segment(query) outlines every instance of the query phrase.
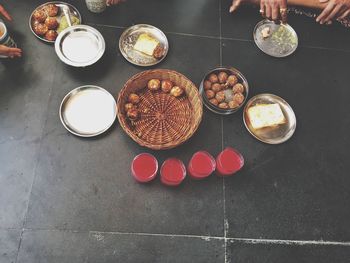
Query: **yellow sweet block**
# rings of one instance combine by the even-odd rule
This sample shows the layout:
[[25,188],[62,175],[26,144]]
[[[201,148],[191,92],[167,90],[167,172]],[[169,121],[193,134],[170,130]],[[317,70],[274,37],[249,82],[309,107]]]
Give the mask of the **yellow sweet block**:
[[145,34],[141,34],[138,38],[135,45],[134,44],[134,49],[138,51],[146,54],[150,56],[153,56],[154,51],[158,45],[159,43],[160,42],[147,34],[143,33]]
[[259,104],[249,108],[248,111],[248,117],[252,126],[254,129],[258,129],[266,127],[276,126],[277,125],[283,124],[287,121],[286,120],[282,111],[279,104],[275,103],[276,104]]

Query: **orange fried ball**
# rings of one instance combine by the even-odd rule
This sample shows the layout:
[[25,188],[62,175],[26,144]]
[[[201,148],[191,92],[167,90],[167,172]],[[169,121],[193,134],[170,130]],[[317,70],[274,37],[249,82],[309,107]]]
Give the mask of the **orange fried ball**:
[[180,97],[184,92],[184,91],[181,87],[177,86],[175,86],[171,89],[170,94],[175,97]]
[[126,103],[124,107],[126,112],[127,112],[132,109],[136,109],[136,106],[134,104],[130,103]]
[[58,35],[58,33],[54,30],[51,30],[47,31],[45,35],[45,39],[50,40],[48,41],[52,41],[56,40],[56,39]]
[[218,75],[218,77],[219,83],[223,84],[226,83],[226,82],[228,78],[228,74],[225,72],[220,72]]
[[216,83],[220,80],[218,80],[218,76],[215,74],[213,73],[209,75],[208,80],[212,83]]
[[211,88],[212,87],[212,83],[208,80],[205,80],[203,84],[204,89],[207,90]]
[[131,120],[137,120],[139,116],[139,113],[137,109],[130,109],[127,113],[127,117]]
[[128,98],[128,101],[133,104],[138,104],[140,101],[140,97],[136,94],[135,93],[131,93]]
[[215,97],[219,103],[223,102],[225,99],[225,93],[223,91],[219,91],[221,92],[216,93]]
[[42,10],[36,10],[33,14],[33,16],[34,20],[39,22],[42,23],[44,22],[47,17],[46,13]]
[[58,26],[59,25],[56,18],[54,17],[47,17],[45,21],[45,25],[49,28],[47,29],[56,29]]
[[214,99],[210,99],[209,102],[214,105],[217,106],[218,106],[219,102],[218,103],[217,99],[213,98]]
[[161,88],[163,92],[168,93],[170,92],[173,86],[173,83],[169,80],[162,80],[161,84]]
[[238,83],[238,79],[237,76],[233,75],[230,75],[227,79],[227,80],[226,84],[232,86],[233,86]]
[[41,36],[46,34],[48,32],[48,28],[45,24],[39,23],[35,25],[33,29],[36,34]]
[[234,85],[232,89],[233,91],[233,93],[243,93],[244,91],[244,86],[240,83],[238,83]]
[[222,90],[222,88],[220,84],[218,83],[214,83],[211,88],[214,92],[218,92]]
[[160,88],[160,84],[161,86],[160,80],[156,79],[151,79],[148,83],[147,87],[148,87],[149,90],[154,91],[159,90]]
[[207,90],[206,93],[207,98],[210,99],[214,98],[215,96],[215,92],[211,90]]
[[56,16],[58,14],[59,8],[54,4],[49,4],[45,6],[44,9],[49,16],[52,17]]
[[234,94],[233,99],[235,101],[239,104],[242,104],[245,98],[243,94],[239,93],[235,93],[237,94]]
[[238,107],[239,107],[239,103],[237,103],[237,102],[233,100],[234,101],[230,101],[228,104],[229,108],[234,109]]
[[223,102],[219,104],[218,107],[222,109],[228,109],[229,107],[227,103],[225,102]]

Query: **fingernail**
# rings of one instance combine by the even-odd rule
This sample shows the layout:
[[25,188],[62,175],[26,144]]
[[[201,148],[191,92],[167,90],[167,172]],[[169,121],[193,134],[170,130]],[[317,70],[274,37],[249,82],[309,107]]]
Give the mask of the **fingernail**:
[[234,9],[234,7],[232,5],[229,10],[230,13],[232,13]]

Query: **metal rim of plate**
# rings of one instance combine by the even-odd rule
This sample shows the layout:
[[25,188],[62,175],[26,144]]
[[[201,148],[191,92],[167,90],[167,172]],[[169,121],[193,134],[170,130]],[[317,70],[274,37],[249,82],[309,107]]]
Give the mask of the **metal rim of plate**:
[[[244,108],[243,115],[243,121],[246,128],[253,137],[262,142],[269,144],[280,144],[290,139],[293,135],[296,129],[296,119],[295,114],[292,108],[285,100],[278,96],[272,94],[264,93],[265,94],[260,94],[253,97],[247,102]],[[254,130],[250,125],[247,114],[249,107],[256,105],[258,101],[269,104],[273,103],[277,103],[279,104],[284,115],[287,120],[287,123],[289,127],[283,135],[273,138],[266,139],[261,136],[256,132]],[[281,125],[286,125],[285,123]]]
[[254,41],[258,48],[264,53],[273,57],[280,58],[286,57],[294,53],[298,47],[298,42],[299,42],[297,33],[295,31],[289,24],[281,24],[279,25],[283,26],[289,30],[296,38],[297,43],[296,43],[295,47],[288,52],[284,54],[279,54],[274,52],[270,52],[270,50],[266,49],[263,48],[260,44],[258,40],[257,35],[258,27],[259,29],[262,25],[273,24],[271,25],[276,25],[274,22],[266,19],[257,23],[255,27],[254,28],[253,35]]
[[[40,9],[49,4],[61,5],[65,5],[69,7],[71,12],[79,19],[81,25],[82,21],[82,18],[80,13],[76,7],[68,3],[59,1],[53,1],[51,2],[47,2],[41,5],[34,9],[29,18],[29,27],[33,34],[39,39],[45,42],[53,44],[56,41],[51,41],[44,38],[40,36],[35,33],[32,27],[32,23],[33,15],[36,10]],[[61,11],[63,10],[60,7]]]
[[[163,31],[156,27],[148,24],[137,24],[126,29],[122,34],[119,39],[119,49],[124,58],[129,62],[135,65],[145,67],[152,66],[157,64],[164,60],[168,53],[169,47],[169,43],[167,38]],[[160,59],[156,59],[154,62],[150,63],[139,63],[133,60],[127,53],[124,49],[124,40],[133,33],[137,31],[141,31],[143,30],[145,34],[146,33],[152,33],[151,31],[155,32],[161,36],[161,39],[156,38],[160,43],[164,45],[165,52],[162,58]],[[148,55],[143,55],[146,56]]]
[[[105,47],[106,47],[105,41],[101,33],[93,27],[85,25],[76,25],[67,28],[60,33],[57,38],[55,44],[55,49],[56,53],[62,62],[63,62],[68,65],[76,67],[84,67],[92,65],[98,61],[103,55],[105,51]],[[79,31],[83,31],[88,32],[94,35],[101,43],[101,47],[94,59],[90,61],[85,63],[81,63],[73,61],[66,57],[63,52],[61,47],[64,40],[68,35]]]
[[[106,90],[98,86],[92,85],[85,85],[76,88],[70,91],[63,99],[60,105],[59,114],[62,125],[64,126],[66,130],[75,135],[81,137],[94,137],[99,135],[105,132],[112,126],[116,119],[117,115],[117,109],[116,102],[112,95]],[[106,126],[105,128],[100,131],[96,133],[92,133],[88,134],[84,133],[80,133],[75,129],[69,125],[66,121],[64,117],[64,108],[66,104],[72,97],[76,95],[80,92],[84,91],[89,89],[95,89],[101,91],[102,91],[108,95],[113,103],[114,112],[113,121],[107,125]]]

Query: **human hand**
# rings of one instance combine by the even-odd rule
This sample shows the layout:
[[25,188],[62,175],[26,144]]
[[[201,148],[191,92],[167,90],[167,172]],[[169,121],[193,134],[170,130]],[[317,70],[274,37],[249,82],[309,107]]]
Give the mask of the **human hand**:
[[238,9],[242,2],[242,0],[233,0],[229,10],[230,13],[232,13],[236,11]]
[[106,0],[106,2],[107,6],[114,5],[127,1],[125,0]]
[[0,55],[6,56],[12,58],[17,57],[21,57],[22,55],[22,50],[18,48],[11,48],[4,45],[0,45]]
[[[317,17],[316,22],[318,22],[321,24],[330,24],[334,18],[335,19],[342,20],[350,15],[350,0],[330,0],[325,8],[319,16]],[[326,2],[323,0],[318,0],[322,3]]]
[[2,14],[8,21],[12,21],[12,18],[8,13],[3,7],[4,6],[0,5],[0,14]]
[[270,20],[272,20],[276,22],[281,20],[284,23],[288,22],[287,21],[287,0],[261,0],[260,3],[260,12],[262,16]]

